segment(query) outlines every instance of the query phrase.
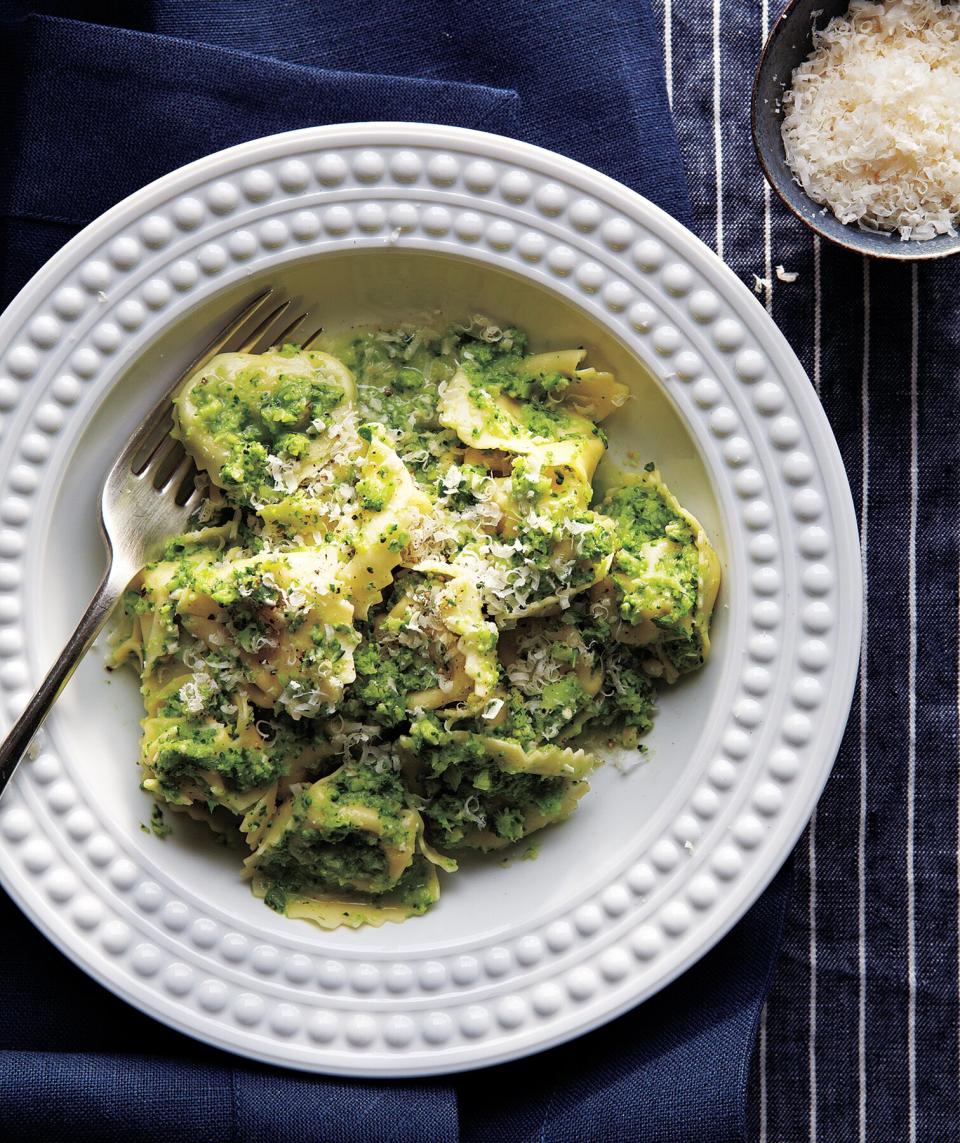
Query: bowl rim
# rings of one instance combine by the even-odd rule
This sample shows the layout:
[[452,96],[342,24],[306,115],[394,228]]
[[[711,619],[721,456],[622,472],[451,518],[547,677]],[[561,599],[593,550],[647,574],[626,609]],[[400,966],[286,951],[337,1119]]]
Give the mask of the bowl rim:
[[[388,1072],[372,1072],[364,1067],[298,1062],[196,1030],[121,987],[67,941],[60,940],[40,910],[31,884],[14,876],[13,858],[0,853],[0,873],[23,909],[77,963],[124,998],[180,1030],[235,1052],[270,1062],[345,1075],[409,1076],[447,1073],[509,1060],[560,1043],[614,1018],[670,982],[709,950],[741,917],[771,881],[799,835],[827,779],[842,735],[856,680],[862,609],[858,533],[852,499],[833,433],[796,357],[783,335],[728,266],[675,220],[628,188],[564,156],[499,136],[438,125],[395,123],[361,123],[304,129],[254,140],[200,159],[143,188],[94,221],[53,257],[23,289],[0,318],[0,355],[8,351],[7,339],[18,330],[17,323],[49,300],[56,277],[81,251],[98,251],[129,222],[139,222],[173,191],[185,195],[207,174],[226,169],[247,172],[260,164],[279,164],[300,143],[316,152],[333,146],[343,149],[419,147],[425,152],[459,151],[464,163],[480,158],[489,166],[495,161],[517,171],[563,180],[579,194],[592,195],[639,229],[657,235],[630,246],[632,262],[664,296],[663,307],[685,305],[688,325],[713,334],[714,354],[729,361],[730,385],[748,391],[761,375],[755,372],[761,353],[741,346],[746,335],[754,336],[770,358],[772,374],[782,379],[809,436],[810,447],[823,464],[822,481],[836,525],[836,551],[848,557],[848,567],[838,566],[848,598],[844,600],[846,610],[836,620],[841,678],[829,697],[833,713],[814,778],[806,778],[801,809],[792,811],[788,827],[777,832],[776,860],[766,858],[761,875],[753,875],[730,894],[734,903],[720,925],[715,921],[708,940],[681,956],[646,991],[632,992],[594,1018],[528,1046],[496,1052],[494,1057],[449,1064],[442,1061],[395,1067]],[[591,300],[598,288],[566,266],[562,273],[570,288],[558,291],[597,321],[600,303]],[[676,329],[662,321],[664,358],[676,353]],[[613,330],[614,313],[626,307],[604,293],[607,317],[598,319]],[[630,309],[632,328],[645,328],[646,312],[640,304]],[[713,312],[710,290],[725,301],[735,318]],[[562,231],[588,246],[581,227],[566,219]],[[798,521],[811,503],[807,501],[792,510]],[[0,815],[0,829],[18,806]],[[617,917],[620,906],[611,899],[609,914]],[[717,419],[717,437],[730,435]],[[28,358],[22,354],[15,359],[18,372]],[[15,347],[8,355],[8,364],[13,371]],[[21,817],[8,830],[20,831]],[[745,853],[757,842],[743,841]],[[704,289],[694,288],[699,273]],[[621,248],[611,239],[606,244],[613,249]],[[658,372],[658,381],[665,386],[663,371]],[[701,437],[687,424],[695,440]],[[596,264],[580,262],[583,269]]]
[[[755,152],[765,180],[788,210],[818,236],[841,248],[856,254],[891,262],[911,262],[940,260],[960,253],[960,235],[955,240],[955,244],[951,249],[923,251],[923,247],[930,241],[915,239],[901,240],[890,233],[890,250],[868,248],[858,243],[855,238],[847,240],[823,227],[817,220],[822,212],[830,212],[829,206],[817,203],[792,175],[792,180],[806,199],[817,211],[814,217],[808,216],[799,209],[783,190],[768,161],[766,149],[761,140],[759,125],[762,114],[759,95],[761,80],[765,70],[772,44],[783,34],[794,16],[794,11],[803,0],[787,0],[786,4],[770,28],[760,52],[751,91],[751,134]],[[851,224],[845,224],[851,234],[876,232],[863,231]]]

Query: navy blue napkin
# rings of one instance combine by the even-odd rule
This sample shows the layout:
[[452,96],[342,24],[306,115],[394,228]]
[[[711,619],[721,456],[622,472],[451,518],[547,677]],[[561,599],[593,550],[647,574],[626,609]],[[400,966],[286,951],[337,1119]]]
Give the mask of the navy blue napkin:
[[[7,299],[74,232],[125,194],[184,162],[251,137],[306,125],[377,118],[445,122],[510,134],[566,153],[629,184],[686,222],[689,202],[664,89],[661,44],[644,0],[545,0],[529,5],[502,0],[416,0],[412,3],[220,0],[60,3],[25,5],[0,0],[0,78],[8,141],[0,163],[0,302]],[[383,1084],[325,1079],[255,1067],[195,1043],[143,1017],[89,981],[35,932],[6,899],[0,899],[4,952],[0,962],[0,1131],[15,1140],[226,1141],[318,1140],[348,1143],[482,1141],[717,1143],[743,1138],[747,1076],[759,1013],[778,946],[789,876],[782,874],[753,910],[701,963],[651,1001],[588,1037],[532,1059],[452,1080]]]

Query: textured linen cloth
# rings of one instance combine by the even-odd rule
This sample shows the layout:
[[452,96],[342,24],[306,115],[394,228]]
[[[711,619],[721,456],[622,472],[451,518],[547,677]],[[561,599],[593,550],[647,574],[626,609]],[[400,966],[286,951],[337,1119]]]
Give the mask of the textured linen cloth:
[[[503,132],[565,152],[634,187],[689,222],[687,191],[663,84],[664,44],[644,0],[439,2],[333,4],[321,0],[67,3],[28,6],[1,0],[0,75],[8,137],[0,162],[0,291],[4,302],[49,255],[96,214],[148,180],[204,153],[272,131],[368,118],[442,121]],[[700,964],[650,1002],[586,1038],[533,1059],[452,1080],[386,1084],[345,1081],[259,1068],[205,1048],[139,1015],[81,975],[3,900],[4,955],[0,960],[0,1136],[16,1140],[204,1140],[433,1141],[637,1141],[709,1143],[743,1138],[750,1054],[778,943],[790,875],[782,874],[741,924]],[[689,83],[705,81],[684,126],[696,207],[703,232],[712,241],[709,189],[713,184],[697,100],[709,100],[710,77],[696,59],[682,71]]]
[[[781,5],[775,0],[708,0],[684,4],[655,0],[674,115],[691,191],[695,230],[732,266],[765,304],[805,364],[837,435],[859,513],[867,596],[861,679],[836,767],[795,859],[796,881],[775,982],[761,1022],[750,1114],[751,1137],[766,1143],[953,1143],[960,1138],[960,1083],[958,1079],[958,522],[960,434],[960,260],[898,266],[865,259],[815,239],[766,189],[749,140],[750,89],[762,40]],[[777,264],[798,275],[792,284],[776,277]]]

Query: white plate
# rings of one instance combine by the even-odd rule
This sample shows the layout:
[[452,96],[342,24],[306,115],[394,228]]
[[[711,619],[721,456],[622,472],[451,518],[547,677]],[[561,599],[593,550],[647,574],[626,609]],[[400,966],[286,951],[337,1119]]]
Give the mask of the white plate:
[[0,868],[4,885],[41,929],[92,976],[141,1009],[200,1039],[261,1060],[310,1070],[381,1077],[423,1075],[492,1064],[555,1044],[606,1021],[658,990],[711,947],[757,897],[793,846],[826,780],[847,715],[858,657],[861,598],[857,534],[850,494],[829,425],[798,362],[756,300],[706,247],[662,212],[620,185],[557,155],[492,135],[423,125],[363,124],[305,130],[245,144],[175,172],[126,200],[80,234],[33,279],[0,320],[0,685],[5,712],[17,710],[72,626],[103,565],[94,508],[103,472],[138,418],[226,315],[268,283],[315,302],[330,326],[441,306],[450,316],[479,311],[526,326],[540,345],[585,344],[639,395],[611,423],[614,455],[630,448],[658,460],[671,487],[702,520],[722,553],[725,576],[707,669],[663,695],[648,762],[626,775],[608,765],[571,821],[546,833],[536,861],[477,860],[445,882],[439,907],[402,925],[331,934],[277,916],[250,897],[235,859],[186,822],[163,843],[139,829],[151,811],[135,767],[139,702],[134,676],[107,678],[94,651],[57,705],[38,757],[23,764],[0,805]]

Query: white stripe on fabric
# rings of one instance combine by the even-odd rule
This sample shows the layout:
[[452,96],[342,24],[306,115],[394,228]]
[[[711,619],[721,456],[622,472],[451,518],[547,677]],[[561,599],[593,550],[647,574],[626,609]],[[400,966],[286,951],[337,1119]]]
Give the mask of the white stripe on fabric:
[[[808,1067],[809,1077],[809,1136],[811,1143],[815,1143],[817,1136],[817,1081],[816,1058],[817,998],[816,877],[816,836],[817,812],[815,808],[810,824],[808,836],[809,908],[809,960],[810,978],[809,1011]],[[821,324],[821,289],[819,247],[819,239],[814,236],[814,327],[813,350],[813,379],[816,391],[820,393],[821,353],[820,328]],[[769,216],[769,206],[765,203],[765,210]]]
[[818,396],[821,388],[821,345],[822,323],[822,290],[821,267],[821,241],[819,236],[814,235],[813,240],[814,298],[813,361],[813,383]]
[[809,1087],[809,1143],[817,1143],[817,1081],[816,1058],[817,991],[817,945],[816,922],[816,838],[817,812],[815,809],[808,830],[809,913],[809,953],[810,975],[808,1055]]
[[[768,1131],[767,1093],[768,1076],[767,1005],[766,999],[761,1009],[758,1054],[759,1086],[759,1143],[767,1143]],[[764,274],[766,281],[766,308],[772,316],[772,262],[770,232],[771,217],[770,202],[770,187],[761,174],[764,197],[764,232],[765,254]],[[766,39],[769,19],[768,0],[762,0],[761,13],[761,49]]]
[[721,49],[720,30],[721,0],[713,0],[712,40],[713,46],[713,103],[715,163],[716,211],[716,251],[719,257],[724,258],[723,203],[723,171],[721,109]]
[[[763,198],[764,224],[763,229],[764,257],[765,307],[769,315],[773,316],[773,299],[774,283],[772,245],[771,190],[770,186],[766,179],[761,175]],[[769,20],[768,0],[762,0],[761,7],[761,50],[766,40]]]
[[673,104],[673,72],[672,49],[672,0],[663,0],[663,27],[665,72],[666,92],[671,111]]
[[916,956],[914,859],[916,759],[916,663],[917,641],[916,586],[916,547],[918,496],[918,330],[919,320],[918,271],[915,263],[911,269],[910,434],[910,478],[908,568],[908,617],[909,639],[908,678],[908,747],[906,823],[907,922],[908,1025],[907,1029],[909,1136],[910,1143],[916,1143],[917,1133],[916,1108]]
[[767,1143],[767,1133],[768,1129],[767,1118],[767,1073],[766,1069],[767,1053],[767,1003],[765,1002],[761,1010],[760,1019],[758,1051],[759,1059],[759,1110],[758,1143]]
[[862,466],[860,542],[864,593],[860,675],[859,729],[860,795],[857,852],[858,902],[858,1107],[859,1143],[867,1142],[866,1019],[866,882],[865,865],[867,806],[868,748],[867,727],[868,681],[867,672],[869,621],[868,594],[869,488],[869,398],[871,319],[870,261],[863,258],[863,337],[861,391],[861,462]]

